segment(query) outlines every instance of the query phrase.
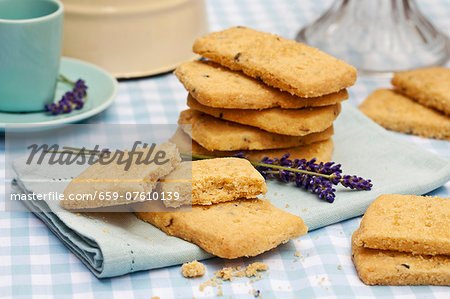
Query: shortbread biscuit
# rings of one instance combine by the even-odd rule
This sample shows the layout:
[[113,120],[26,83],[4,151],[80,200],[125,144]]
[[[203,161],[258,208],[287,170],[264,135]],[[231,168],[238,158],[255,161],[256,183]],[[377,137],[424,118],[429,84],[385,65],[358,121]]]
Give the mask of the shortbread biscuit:
[[170,139],[170,141],[176,144],[180,152],[192,153],[192,154],[217,157],[231,157],[242,152],[248,160],[255,162],[261,161],[264,157],[275,158],[281,158],[284,154],[289,153],[292,159],[305,159],[309,160],[315,158],[319,161],[326,162],[331,161],[334,148],[333,142],[331,138],[306,145],[298,147],[290,148],[267,150],[228,151],[209,151],[194,141],[185,133],[179,128],[178,128],[175,134]]
[[355,241],[358,234],[358,230],[353,233],[352,240],[352,259],[358,273],[359,278],[367,285],[450,285],[450,257],[442,255],[433,256],[419,255],[393,251],[369,249],[358,246]]
[[[125,169],[125,164],[117,164],[119,157],[113,158],[115,153],[111,153],[111,158],[113,161],[103,165],[97,162],[91,165],[85,170],[71,181],[64,192],[65,200],[61,201],[62,207],[66,209],[84,209],[113,206],[127,204],[137,202],[133,200],[127,200],[127,193],[139,192],[146,193],[152,191],[156,186],[158,180],[168,174],[180,163],[181,159],[175,144],[165,142],[153,148],[149,146],[143,149],[136,149],[142,153],[141,161],[146,160],[150,161],[154,160],[157,153],[163,153],[164,157],[159,162],[167,161],[158,165],[153,162],[149,164],[137,164],[138,155],[133,154],[129,169]],[[117,193],[117,198],[107,200],[107,194],[113,195],[113,193]],[[129,156],[128,151],[124,151],[124,160]],[[78,196],[85,200],[74,200]],[[92,196],[91,200],[86,196]]]
[[266,131],[283,135],[298,136],[304,136],[313,133],[321,132],[332,126],[334,121],[340,113],[341,107],[339,103],[331,106],[297,109],[289,109],[273,108],[260,110],[225,109],[209,107],[201,104],[188,94],[187,105],[192,109],[203,112],[214,117],[246,125],[259,128]]
[[417,135],[425,137],[450,140],[450,117],[443,114],[433,109],[424,106],[393,90],[381,89],[372,93],[359,107],[362,112],[380,125],[387,129],[404,133]]
[[254,127],[239,124],[216,118],[195,110],[190,109],[181,112],[178,123],[181,124],[191,124],[191,126],[182,126],[183,130],[205,149],[212,150],[230,151],[237,150],[257,150],[296,147],[327,139],[333,134],[333,128],[331,127],[322,132],[314,133],[304,136],[290,136],[271,133]]
[[395,73],[391,82],[397,90],[422,104],[436,109],[450,116],[450,68],[440,67],[432,67],[428,68],[425,68]]
[[254,199],[247,199],[220,203],[207,206],[193,205],[191,212],[176,212],[175,208],[173,212],[136,212],[137,217],[157,227],[169,235],[178,237],[196,244],[208,252],[220,257],[231,259],[258,255],[292,239],[307,233],[307,228],[300,217],[288,213],[271,205],[268,200]]
[[[163,192],[178,192],[180,199],[176,201],[164,201],[164,204],[169,207],[177,207],[181,205],[191,204],[196,205],[210,205],[215,203],[229,201],[241,198],[254,198],[259,195],[267,192],[265,180],[262,176],[251,164],[248,160],[239,158],[219,158],[203,160],[182,162],[177,168],[162,180],[160,190]],[[191,180],[182,180],[191,177]]]
[[356,81],[357,73],[355,68],[342,61],[309,46],[275,35],[254,30],[246,27],[233,27],[226,30],[208,34],[196,40],[193,47],[193,51],[199,54],[233,70],[241,70],[247,75],[263,82],[268,85],[301,97],[316,97],[337,92],[350,86]]
[[357,245],[367,248],[387,250],[391,250],[416,254],[431,255],[450,255],[450,199],[446,198],[432,197],[426,197],[410,195],[381,195],[370,205],[362,219],[360,227],[360,231],[355,241]]
[[348,98],[347,90],[343,89],[335,93],[318,97],[310,98],[301,98],[279,90],[269,86],[238,71],[232,71],[212,61],[195,61],[183,63],[177,68],[174,73],[187,90],[191,93],[198,102],[206,106],[219,108],[236,109],[263,109],[280,107],[284,109],[293,109],[324,106],[332,105],[343,101]]

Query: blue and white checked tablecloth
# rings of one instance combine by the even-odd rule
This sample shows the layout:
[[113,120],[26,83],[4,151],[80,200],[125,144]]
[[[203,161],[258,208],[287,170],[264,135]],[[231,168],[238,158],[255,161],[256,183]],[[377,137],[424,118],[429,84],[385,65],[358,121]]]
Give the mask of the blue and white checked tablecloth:
[[[254,258],[229,261],[216,258],[205,261],[208,273],[202,278],[189,280],[182,277],[178,266],[136,273],[110,279],[97,279],[33,214],[0,212],[0,297],[29,297],[44,298],[52,296],[58,297],[95,298],[149,298],[153,296],[164,298],[214,297],[218,288],[207,287],[204,291],[199,291],[199,285],[212,276],[213,272],[226,266],[244,266],[252,262],[261,261],[269,265],[270,269],[263,279],[250,283],[249,279],[243,278],[222,284],[223,295],[227,297],[240,298],[254,297],[248,291],[259,290],[263,298],[302,298],[321,297],[332,298],[348,296],[353,297],[397,297],[450,298],[450,288],[425,286],[411,287],[366,286],[358,278],[350,258],[350,235],[359,225],[360,217],[310,232],[306,235],[275,250]],[[223,29],[233,25],[243,25],[293,38],[301,27],[315,19],[329,5],[331,1],[283,0],[208,0],[208,13],[211,31]],[[176,123],[180,111],[186,108],[186,92],[172,74],[155,77],[121,82],[118,96],[114,105],[103,113],[88,120],[89,123]],[[450,33],[450,2],[446,0],[418,1],[425,14],[444,32]],[[389,80],[360,77],[354,87],[350,88],[350,101],[355,105],[361,103],[370,92],[379,87],[389,87]],[[397,136],[437,154],[450,158],[450,142],[439,141],[393,133]],[[444,197],[450,197],[450,182],[431,193]],[[4,135],[0,137],[0,167],[5,168]],[[4,173],[1,171],[0,196],[5,196]],[[296,251],[300,251],[301,257],[294,256]]]

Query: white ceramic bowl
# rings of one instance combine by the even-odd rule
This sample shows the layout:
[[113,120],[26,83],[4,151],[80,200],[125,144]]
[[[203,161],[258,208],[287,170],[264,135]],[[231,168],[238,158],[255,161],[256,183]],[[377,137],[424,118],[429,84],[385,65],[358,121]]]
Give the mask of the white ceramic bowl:
[[93,63],[105,69],[118,78],[131,78],[158,74],[172,70],[183,61],[194,59],[198,57],[192,53],[192,45],[195,39],[207,32],[207,24],[204,0],[62,0],[65,7],[63,46],[63,56],[73,57]]

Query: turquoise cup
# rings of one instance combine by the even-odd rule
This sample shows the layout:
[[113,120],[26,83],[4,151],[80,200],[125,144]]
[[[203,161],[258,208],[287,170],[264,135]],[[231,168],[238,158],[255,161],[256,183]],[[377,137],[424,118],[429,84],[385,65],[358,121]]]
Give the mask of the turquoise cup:
[[61,48],[63,13],[63,6],[59,1],[53,0],[0,0],[0,111],[13,112],[31,112],[44,110],[44,105],[53,101],[58,76]]

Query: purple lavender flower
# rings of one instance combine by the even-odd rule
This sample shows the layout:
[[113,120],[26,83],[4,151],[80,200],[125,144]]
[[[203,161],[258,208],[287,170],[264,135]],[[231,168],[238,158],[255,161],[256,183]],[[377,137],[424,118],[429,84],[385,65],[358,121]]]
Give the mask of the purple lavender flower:
[[352,176],[348,175],[344,175],[340,181],[342,185],[351,189],[364,190],[370,190],[372,186],[371,181],[372,180],[365,180],[362,178],[354,175]]
[[72,84],[74,87],[72,91],[69,91],[64,94],[58,103],[45,104],[45,111],[50,112],[54,115],[62,113],[71,113],[74,109],[78,110],[83,108],[87,93],[87,87],[83,79],[79,79],[75,82],[73,82],[61,75],[59,79],[60,80],[66,83]]
[[[277,178],[284,182],[289,182],[293,181],[296,185],[318,195],[322,199],[326,200],[331,203],[335,200],[335,190],[332,186],[340,183],[345,187],[358,190],[370,190],[372,186],[371,180],[366,180],[358,176],[342,175],[341,165],[333,162],[322,163],[324,162],[317,163],[315,158],[308,161],[304,159],[289,160],[289,154],[285,154],[280,159],[265,157],[254,167],[262,174],[265,179]],[[284,167],[291,169],[282,169]],[[270,167],[271,165],[276,167]]]
[[236,154],[231,157],[240,158],[245,158],[245,154],[242,152],[240,152]]

